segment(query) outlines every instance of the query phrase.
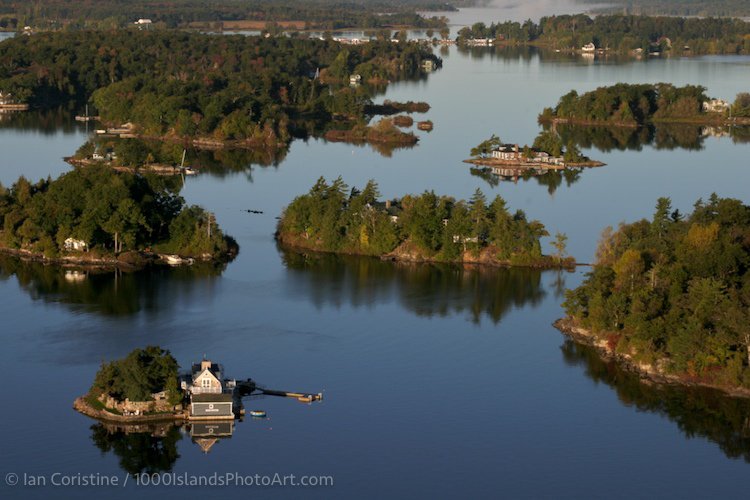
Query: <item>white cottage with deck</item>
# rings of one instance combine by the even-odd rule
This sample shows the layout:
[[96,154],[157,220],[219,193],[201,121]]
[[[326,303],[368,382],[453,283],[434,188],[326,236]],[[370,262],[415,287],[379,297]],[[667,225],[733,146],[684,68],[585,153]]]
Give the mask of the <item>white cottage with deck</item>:
[[199,363],[193,365],[191,373],[183,378],[181,385],[182,389],[190,394],[190,419],[234,419],[233,393],[236,386],[236,380],[222,380],[223,366],[205,359]]

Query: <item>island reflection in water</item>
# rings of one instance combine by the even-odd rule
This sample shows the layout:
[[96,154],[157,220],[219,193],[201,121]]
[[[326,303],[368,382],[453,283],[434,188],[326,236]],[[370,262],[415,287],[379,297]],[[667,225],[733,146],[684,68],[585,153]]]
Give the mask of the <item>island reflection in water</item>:
[[112,452],[118,457],[120,467],[126,472],[132,475],[145,474],[153,474],[171,471],[180,456],[177,449],[177,443],[186,436],[205,453],[210,452],[213,447],[222,440],[232,438],[235,422],[231,420],[210,422],[159,422],[139,424],[127,424],[104,422],[98,422],[91,426],[91,438],[96,447],[104,454]]
[[68,305],[72,309],[96,313],[106,316],[125,316],[143,312],[160,313],[171,308],[182,299],[198,298],[212,293],[215,279],[220,276],[226,267],[225,263],[196,263],[190,266],[169,267],[164,265],[157,265],[143,270],[131,272],[65,268],[24,261],[15,257],[0,254],[0,280],[6,280],[15,276],[20,288],[29,294],[32,299]]
[[690,124],[650,124],[640,127],[619,127],[561,124],[545,125],[545,129],[554,129],[564,144],[573,143],[580,148],[594,148],[602,152],[619,151],[641,151],[645,145],[660,150],[672,150],[681,149],[693,151],[698,151],[704,149],[704,141],[710,137],[715,138],[726,137],[730,138],[734,144],[741,144],[750,142],[750,126],[710,126]]
[[[401,263],[381,260],[377,258],[299,252],[280,248],[283,263],[295,278],[287,281],[289,288],[285,293],[306,297],[318,308],[328,305],[336,307],[346,304],[356,307],[366,307],[375,303],[391,301],[394,297],[407,310],[419,316],[427,317],[466,314],[472,323],[479,323],[484,315],[497,325],[512,308],[540,305],[547,293],[541,279],[542,271],[537,269],[466,266],[428,263]],[[558,274],[553,288],[555,295],[562,295],[564,281],[562,271],[544,271]]]
[[615,390],[620,401],[627,406],[633,406],[639,410],[664,416],[676,424],[679,429],[687,438],[702,437],[718,445],[728,458],[741,458],[750,464],[750,399],[728,397],[719,391],[706,388],[656,384],[643,380],[636,374],[620,367],[616,362],[603,360],[595,348],[566,339],[561,348],[562,356],[567,365],[584,367],[586,376],[598,383],[603,383]]

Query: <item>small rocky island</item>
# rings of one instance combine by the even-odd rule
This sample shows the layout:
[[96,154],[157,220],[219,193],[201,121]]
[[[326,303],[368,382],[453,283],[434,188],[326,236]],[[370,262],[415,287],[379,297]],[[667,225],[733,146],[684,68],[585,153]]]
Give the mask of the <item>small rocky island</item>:
[[477,145],[470,152],[472,158],[465,160],[465,162],[497,169],[498,175],[507,176],[512,176],[508,171],[518,171],[522,174],[524,170],[544,171],[563,170],[570,168],[595,167],[604,166],[602,162],[592,160],[581,154],[574,142],[563,145],[559,136],[553,130],[546,130],[538,135],[532,146],[525,145],[521,147],[517,144],[505,144],[495,135]]
[[102,364],[88,393],[75,400],[74,409],[88,416],[101,420],[128,423],[154,422],[167,420],[184,421],[203,421],[232,420],[245,414],[242,402],[242,397],[260,394],[295,398],[300,402],[322,401],[322,393],[302,393],[270,390],[259,386],[251,379],[239,380],[225,378],[223,365],[205,359],[193,365],[188,372],[180,373],[178,363],[169,351],[156,346],[150,346],[143,349],[136,349],[122,359]]
[[566,293],[565,309],[568,316],[554,325],[578,342],[595,346],[604,357],[616,359],[645,378],[663,382],[714,387],[736,396],[750,396],[750,207],[735,199],[726,199],[712,195],[708,201],[697,200],[693,213],[687,216],[672,208],[669,198],[659,199],[652,219],[621,225],[616,232],[609,227],[603,233],[593,270],[579,287]]
[[25,258],[66,265],[138,268],[157,262],[172,264],[190,263],[194,260],[230,260],[239,249],[232,238],[224,235],[212,214],[197,206],[187,206],[179,193],[179,185],[176,181],[153,175],[141,175],[115,171],[103,165],[92,165],[74,169],[55,180],[42,180],[34,184],[22,177],[8,189],[0,186],[0,220],[4,221],[0,235],[0,251]]
[[307,194],[295,198],[284,211],[279,221],[276,237],[281,246],[300,251],[311,251],[355,255],[374,256],[390,260],[421,262],[440,262],[547,268],[567,268],[575,265],[574,259],[565,256],[566,236],[558,233],[553,243],[556,255],[542,254],[541,239],[549,234],[541,222],[528,219],[523,211],[510,212],[505,201],[499,195],[489,203],[481,191],[477,190],[469,202],[429,192],[418,195],[407,195],[402,198],[382,201],[375,182],[371,181],[361,190],[348,188],[340,178],[329,184],[321,177]]

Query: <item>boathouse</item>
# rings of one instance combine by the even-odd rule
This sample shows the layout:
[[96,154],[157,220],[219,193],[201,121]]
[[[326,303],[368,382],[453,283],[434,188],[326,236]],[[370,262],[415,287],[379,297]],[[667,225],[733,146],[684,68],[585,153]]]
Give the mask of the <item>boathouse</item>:
[[234,419],[234,407],[233,394],[237,383],[233,380],[222,380],[223,366],[205,359],[199,363],[192,366],[191,373],[181,380],[181,388],[190,395],[190,406],[189,419]]

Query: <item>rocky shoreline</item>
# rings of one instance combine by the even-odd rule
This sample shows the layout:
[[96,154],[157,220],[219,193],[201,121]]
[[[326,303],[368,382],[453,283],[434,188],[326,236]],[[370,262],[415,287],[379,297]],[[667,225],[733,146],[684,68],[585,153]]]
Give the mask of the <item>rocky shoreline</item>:
[[614,348],[606,338],[582,327],[572,318],[567,317],[556,320],[553,325],[558,330],[578,343],[594,347],[604,359],[617,361],[623,368],[638,374],[643,380],[668,385],[679,385],[687,387],[703,387],[718,390],[732,397],[750,398],[750,389],[742,387],[720,385],[708,382],[693,380],[684,375],[668,373],[666,367],[668,361],[664,359],[660,360],[653,364],[641,363],[635,360],[633,354],[616,352]]
[[[134,251],[124,252],[116,256],[112,255],[106,256],[84,253],[54,257],[48,257],[43,254],[22,249],[14,249],[0,246],[0,253],[17,257],[24,261],[38,262],[66,267],[109,269],[134,270],[139,270],[151,265],[189,265],[195,262],[193,258],[141,251]],[[200,261],[223,260],[230,260],[236,252],[231,253],[221,258],[211,256],[195,259]]]
[[514,263],[508,260],[499,260],[493,257],[493,248],[484,248],[477,256],[469,251],[463,253],[461,260],[444,260],[431,257],[411,248],[408,243],[404,243],[392,251],[382,255],[373,255],[360,252],[346,251],[329,251],[302,244],[297,238],[291,238],[283,236],[277,233],[275,236],[278,243],[283,248],[300,253],[309,252],[324,254],[344,255],[376,258],[386,261],[414,263],[424,263],[502,267],[508,268],[513,267],[539,269],[573,269],[577,266],[584,266],[589,264],[576,263],[570,256],[558,262],[553,257],[545,256],[539,261],[524,263]]
[[103,410],[99,410],[91,406],[86,400],[86,396],[80,396],[73,402],[73,409],[86,416],[100,420],[112,422],[133,424],[134,423],[139,423],[169,421],[182,421],[187,419],[187,415],[185,412],[173,413],[165,413],[141,415],[120,415]]

